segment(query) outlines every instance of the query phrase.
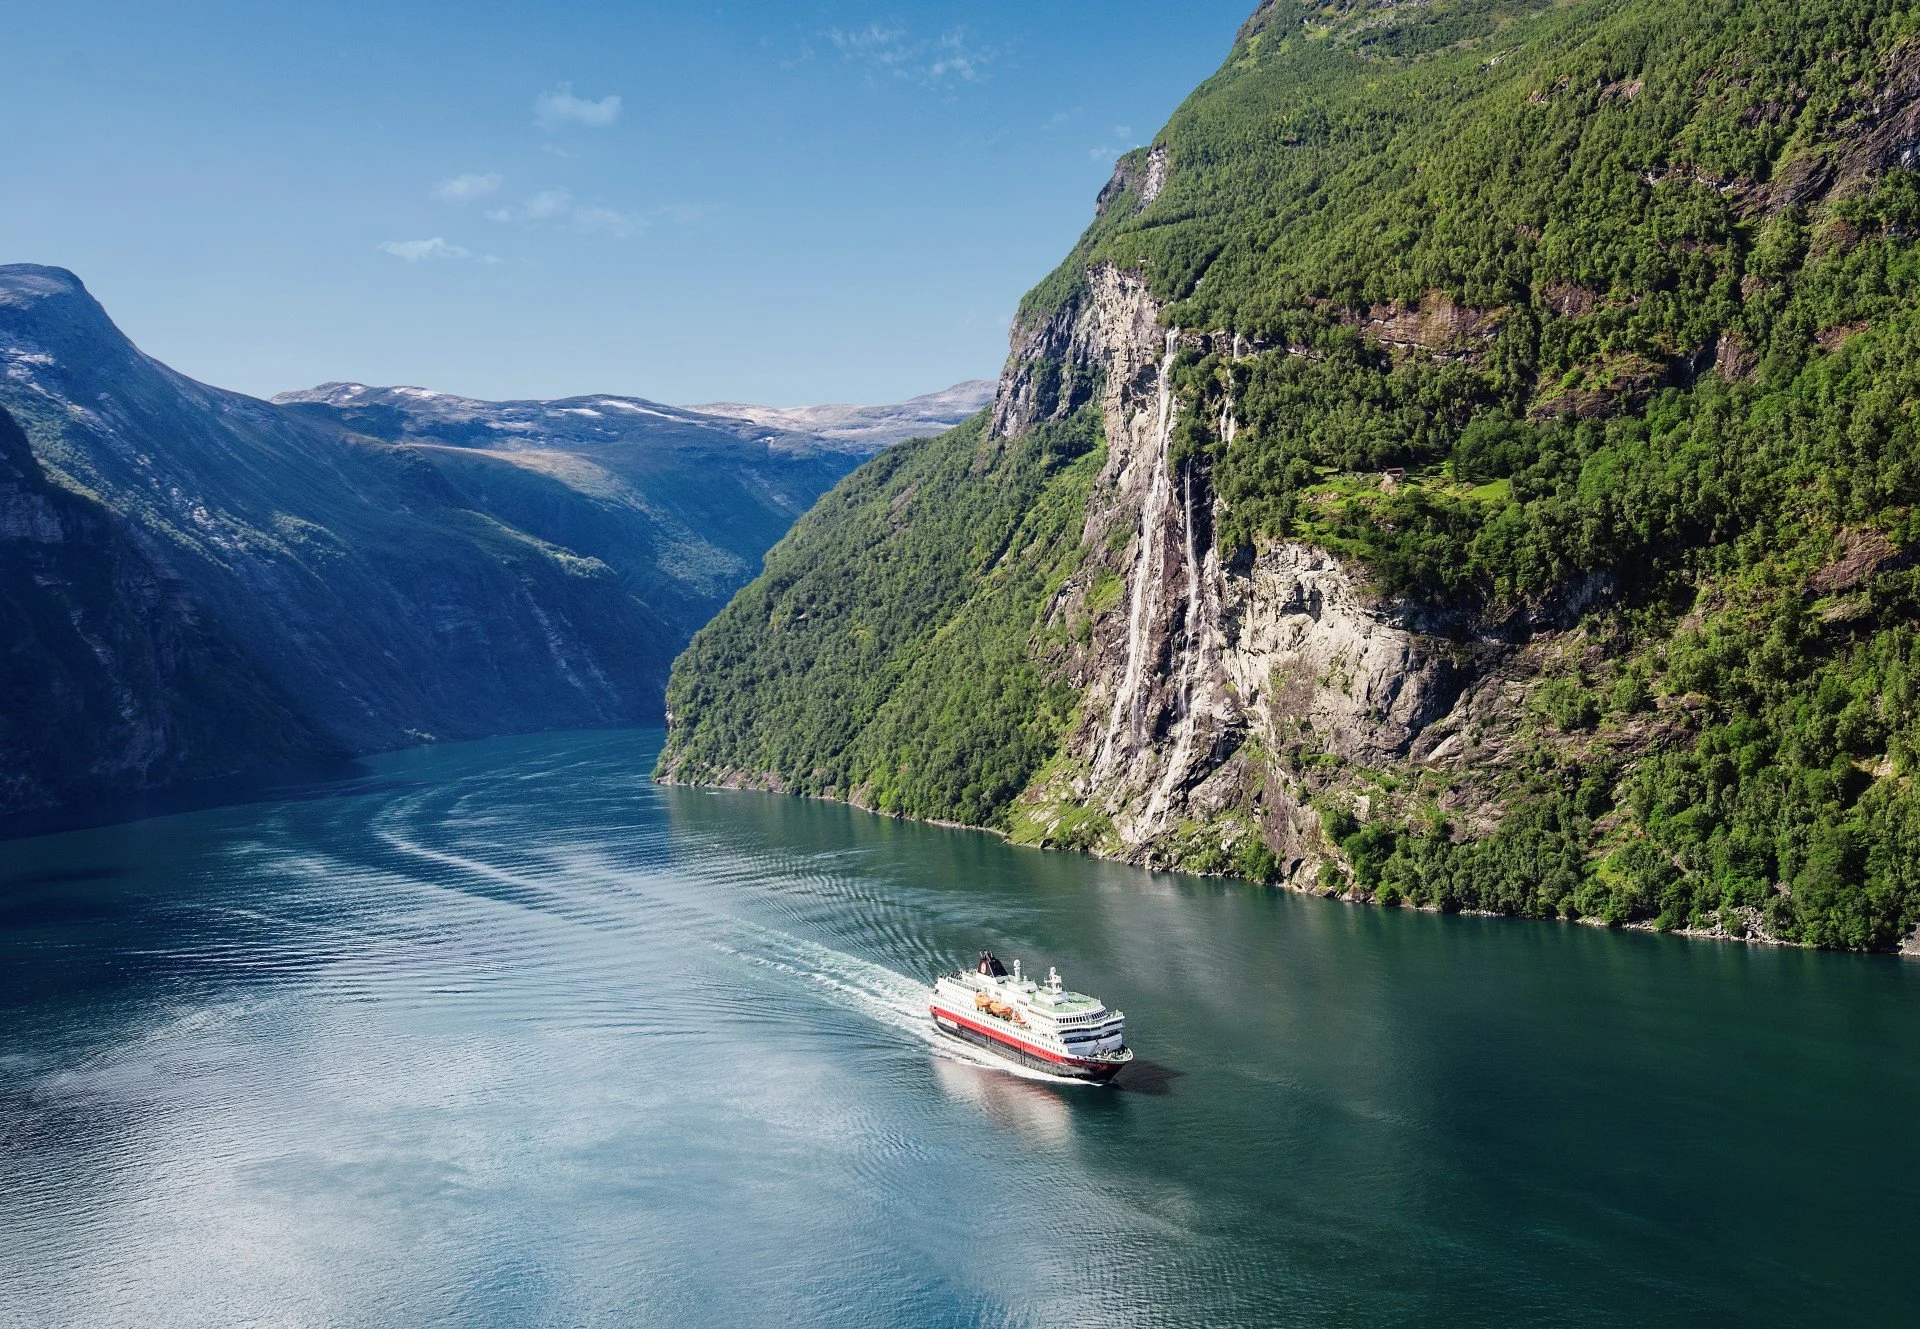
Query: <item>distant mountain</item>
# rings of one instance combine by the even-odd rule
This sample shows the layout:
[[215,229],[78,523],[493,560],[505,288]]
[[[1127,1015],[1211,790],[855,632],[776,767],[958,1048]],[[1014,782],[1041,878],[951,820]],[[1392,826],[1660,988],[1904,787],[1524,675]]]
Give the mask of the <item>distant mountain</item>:
[[334,384],[269,403],[184,378],[133,347],[71,272],[17,264],[0,270],[0,516],[0,764],[0,814],[49,806],[312,754],[364,752],[424,741],[577,726],[659,721],[668,663],[702,622],[758,569],[766,548],[871,449],[790,430],[617,397],[489,404],[425,392]]
[[996,386],[993,380],[973,380],[896,404],[872,406],[845,404],[785,407],[724,402],[683,408],[640,398],[601,395],[552,400],[485,401],[412,387],[378,387],[335,381],[273,396],[272,403],[294,407],[321,407],[355,430],[391,440],[510,451],[604,447],[619,443],[724,438],[745,440],[797,455],[828,449],[869,456],[895,443],[945,432],[991,404]]
[[[322,407],[322,414],[370,435],[390,440],[519,452],[558,448],[598,449],[618,443],[749,443],[791,455],[807,455],[824,449],[850,451],[815,431],[749,418],[742,412],[717,414],[701,408],[682,408],[633,397],[589,396],[555,400],[484,401],[409,386],[379,387],[347,382],[328,382],[311,389],[277,393],[273,404],[299,408]],[[902,407],[829,408],[887,413],[907,410]]]
[[909,439],[943,433],[989,405],[994,400],[996,380],[969,380],[937,393],[924,395],[893,406],[828,405],[805,407],[773,407],[728,403],[714,403],[690,408],[705,415],[741,418],[766,427],[798,431],[872,452]]
[[[816,416],[841,423],[816,431],[793,424],[608,394],[548,400],[485,401],[408,386],[384,387],[335,382],[275,395],[272,404],[368,437],[421,449],[477,503],[560,544],[580,538],[578,529],[536,512],[498,483],[503,475],[528,472],[549,475],[577,492],[629,507],[645,524],[622,533],[644,530],[673,548],[662,565],[703,603],[701,622],[753,573],[771,542],[761,509],[771,505],[788,525],[837,479],[895,439],[913,436],[907,423],[922,420],[921,435],[942,432],[982,407],[970,384],[889,407],[738,408],[774,416]],[[619,566],[646,552],[595,545],[596,553]]]

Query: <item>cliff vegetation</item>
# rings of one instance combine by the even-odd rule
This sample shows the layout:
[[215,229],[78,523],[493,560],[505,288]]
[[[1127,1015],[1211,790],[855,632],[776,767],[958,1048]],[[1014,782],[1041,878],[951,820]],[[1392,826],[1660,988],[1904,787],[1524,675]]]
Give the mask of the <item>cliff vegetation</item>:
[[[1909,552],[1920,538],[1920,251],[1920,44],[1911,7],[1880,0],[1298,2],[1269,0],[1154,143],[1122,160],[1086,236],[1026,300],[989,432],[920,446],[952,479],[939,511],[918,501],[874,544],[890,457],[853,477],[802,525],[678,668],[667,769],[861,797],[890,810],[1007,827],[1034,840],[1434,907],[1583,918],[1840,947],[1889,948],[1920,926],[1920,575]],[[861,653],[793,659],[772,599],[799,565],[818,583],[872,585],[857,614],[823,599],[806,630],[827,638],[901,616]],[[1013,456],[1091,413],[1111,446],[1084,488],[1009,485],[978,456]],[[940,532],[988,506],[993,532],[1048,522],[1047,553],[1025,562],[1033,592],[987,615],[976,590],[1000,563]],[[1321,571],[1281,578],[1300,548],[1325,552],[1371,616],[1365,637],[1325,645]],[[967,671],[997,706],[944,707],[895,680]],[[877,558],[940,568],[900,592],[875,581]],[[1124,330],[1112,310],[1134,282],[1153,334]],[[805,756],[773,758],[771,733],[789,723],[807,735]]]

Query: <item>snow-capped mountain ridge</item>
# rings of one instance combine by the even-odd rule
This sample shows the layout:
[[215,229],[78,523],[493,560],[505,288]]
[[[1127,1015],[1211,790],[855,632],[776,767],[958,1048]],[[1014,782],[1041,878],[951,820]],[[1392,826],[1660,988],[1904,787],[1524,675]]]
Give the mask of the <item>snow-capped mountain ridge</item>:
[[618,394],[596,394],[549,400],[531,399],[488,401],[411,386],[378,387],[354,382],[327,382],[310,389],[281,393],[271,400],[280,406],[320,407],[339,413],[344,423],[380,436],[464,446],[513,447],[578,446],[610,441],[638,442],[641,435],[692,431],[763,443],[778,452],[804,452],[823,449],[869,455],[908,438],[940,433],[976,412],[992,397],[992,381],[972,381],[896,404],[873,406],[846,404],[798,407],[769,407],[732,403],[684,407]]

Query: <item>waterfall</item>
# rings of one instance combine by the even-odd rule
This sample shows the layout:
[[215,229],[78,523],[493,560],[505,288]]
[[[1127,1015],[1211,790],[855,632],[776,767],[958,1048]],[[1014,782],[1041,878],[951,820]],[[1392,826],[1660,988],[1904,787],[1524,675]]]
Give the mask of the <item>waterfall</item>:
[[1131,746],[1139,742],[1144,701],[1143,688],[1151,608],[1157,608],[1165,560],[1164,541],[1159,537],[1172,499],[1169,457],[1175,412],[1171,375],[1179,344],[1178,330],[1169,330],[1158,376],[1158,412],[1153,441],[1153,467],[1141,511],[1138,553],[1132,574],[1127,658],[1121,682],[1115,694],[1108,726],[1095,760],[1096,770],[1107,768],[1124,724]]
[[1183,478],[1184,497],[1183,510],[1185,567],[1188,593],[1184,626],[1184,639],[1178,689],[1178,731],[1174,749],[1146,810],[1145,823],[1151,827],[1163,818],[1173,791],[1188,766],[1196,724],[1193,703],[1195,678],[1203,652],[1207,605],[1202,589],[1193,496],[1193,470],[1189,465]]
[[[1223,615],[1221,568],[1210,540],[1203,541],[1201,520],[1208,495],[1192,464],[1176,477],[1170,458],[1178,405],[1172,386],[1172,367],[1181,339],[1177,330],[1169,332],[1160,366],[1151,468],[1140,510],[1138,551],[1130,575],[1127,651],[1104,734],[1093,761],[1096,783],[1125,798],[1128,782],[1121,773],[1146,745],[1146,719],[1156,680],[1150,677],[1152,649],[1170,603],[1171,558],[1183,559],[1185,607],[1177,632],[1177,663],[1170,689],[1175,715],[1172,746],[1152,785],[1137,827],[1149,834],[1159,833],[1192,763],[1202,719],[1218,710],[1211,667],[1218,653],[1214,632]],[[1221,440],[1230,448],[1238,430],[1231,396],[1222,404],[1217,424]],[[1177,521],[1182,529],[1177,552],[1170,547],[1171,526]]]

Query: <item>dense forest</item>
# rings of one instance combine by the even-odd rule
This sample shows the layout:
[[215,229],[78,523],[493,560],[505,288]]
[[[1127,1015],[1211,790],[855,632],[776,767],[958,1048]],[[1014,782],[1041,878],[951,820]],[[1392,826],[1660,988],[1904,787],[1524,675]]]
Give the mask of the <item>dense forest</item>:
[[[1500,776],[1506,815],[1485,835],[1449,821],[1427,780],[1394,778],[1393,816],[1355,817],[1337,797],[1320,809],[1330,849],[1318,881],[1390,902],[1700,928],[1829,946],[1887,947],[1920,924],[1920,576],[1907,552],[1920,538],[1920,366],[1920,15],[1889,0],[1755,0],[1678,6],[1646,0],[1269,3],[1246,24],[1226,65],[1182,106],[1153,145],[1123,160],[1093,227],[1021,309],[1029,330],[1075,308],[1097,263],[1145,274],[1170,326],[1236,337],[1190,339],[1172,371],[1180,408],[1173,463],[1213,495],[1224,559],[1286,540],[1319,545],[1361,572],[1385,601],[1426,609],[1464,638],[1520,637],[1575,604],[1575,645],[1532,694],[1527,758]],[[850,480],[769,558],[768,572],[698,640],[675,677],[676,752],[706,771],[775,771],[784,787],[859,795],[888,810],[1001,826],[1074,719],[1074,690],[1046,664],[1050,591],[1089,557],[1076,504],[1100,455],[1099,422],[1085,392],[1057,394],[1058,416],[1013,441],[960,433],[887,456]],[[794,654],[795,615],[844,641]],[[1261,878],[1278,870],[1255,844],[1221,866]]]
[[866,466],[826,497],[768,556],[766,568],[695,641],[676,666],[668,692],[668,714],[682,719],[671,760],[678,779],[766,784],[798,793],[850,795],[881,812],[991,824],[1057,747],[1060,728],[1077,703],[1071,686],[1044,679],[1029,650],[1030,629],[1046,600],[1079,561],[1079,535],[1088,486],[1102,461],[1093,411],[1042,426],[1013,441],[989,440],[982,416],[941,437],[902,444]]

